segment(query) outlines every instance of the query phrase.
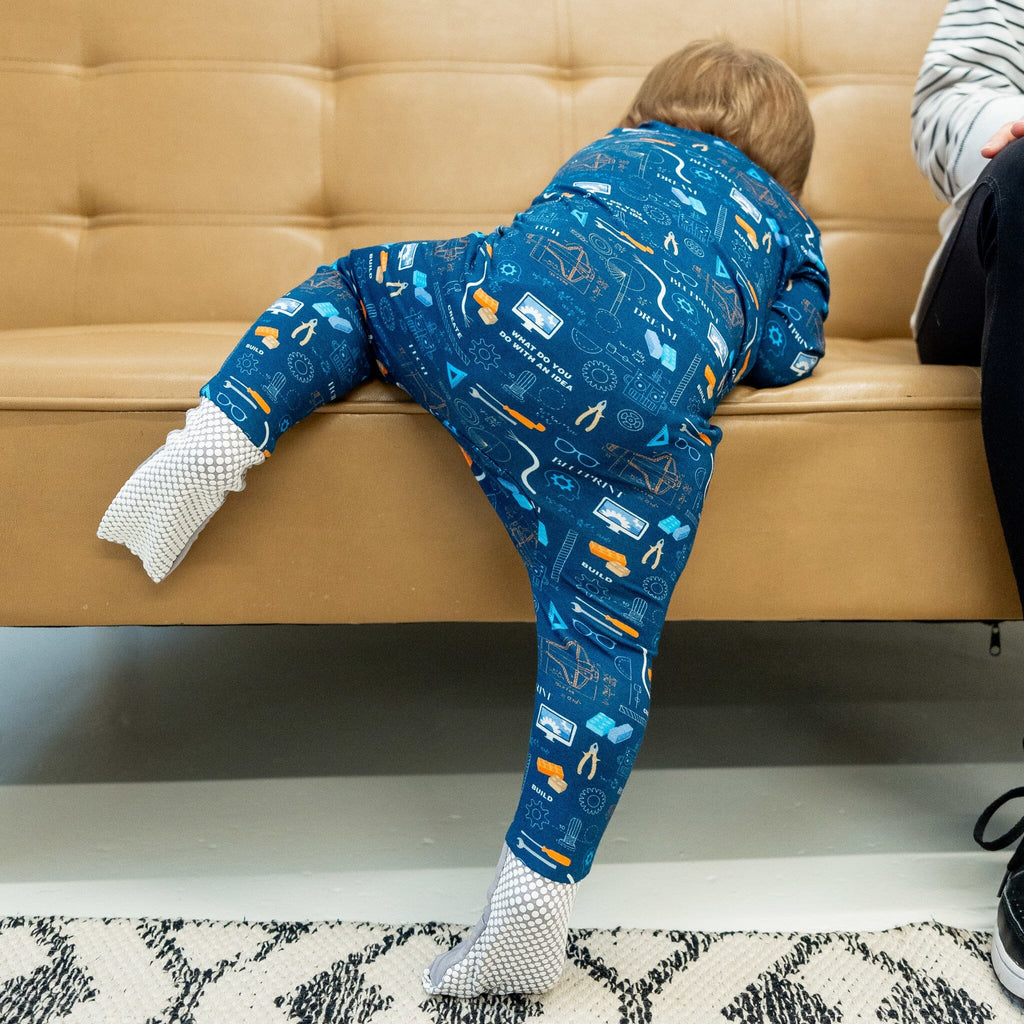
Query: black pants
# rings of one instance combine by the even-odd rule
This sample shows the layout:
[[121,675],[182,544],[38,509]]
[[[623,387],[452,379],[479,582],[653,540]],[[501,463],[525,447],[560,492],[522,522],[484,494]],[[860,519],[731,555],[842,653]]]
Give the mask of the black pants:
[[1012,142],[992,160],[979,178],[961,216],[950,235],[923,296],[916,339],[921,362],[980,366],[982,381],[981,408],[984,445],[992,484],[1018,589],[1024,599],[1024,141]]

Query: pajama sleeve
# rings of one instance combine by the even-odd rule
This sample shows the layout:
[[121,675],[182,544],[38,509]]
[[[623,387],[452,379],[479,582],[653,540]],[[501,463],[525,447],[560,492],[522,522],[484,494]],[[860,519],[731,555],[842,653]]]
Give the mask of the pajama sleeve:
[[796,266],[777,293],[767,315],[756,362],[743,379],[743,383],[756,387],[776,387],[791,383],[809,375],[825,352],[823,322],[828,312],[829,278],[819,252],[817,232],[808,220],[806,238],[800,244],[800,256]]
[[999,0],[950,0],[923,58],[916,85],[911,116],[913,153],[922,172],[927,176],[937,197],[949,202],[973,183],[988,161],[979,151],[997,129],[1008,122],[1024,116],[1024,19],[1018,5]]

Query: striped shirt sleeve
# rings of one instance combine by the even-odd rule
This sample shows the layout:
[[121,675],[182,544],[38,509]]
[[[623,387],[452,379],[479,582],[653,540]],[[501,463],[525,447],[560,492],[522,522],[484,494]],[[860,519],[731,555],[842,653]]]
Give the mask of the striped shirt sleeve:
[[1024,3],[1016,0],[949,0],[932,40],[925,53],[914,93],[912,112],[912,143],[915,159],[939,198],[951,201],[975,180],[987,161],[980,155],[980,148],[1003,123],[1024,116]]

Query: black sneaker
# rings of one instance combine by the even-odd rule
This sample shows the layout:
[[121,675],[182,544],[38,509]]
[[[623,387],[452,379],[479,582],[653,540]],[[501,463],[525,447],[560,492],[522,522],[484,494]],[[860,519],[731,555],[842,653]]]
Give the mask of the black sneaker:
[[[994,970],[1001,984],[1011,993],[1019,998],[1024,998],[1024,843],[1020,843],[1010,859],[999,892],[996,927],[994,934],[991,954]],[[1010,800],[1024,796],[1024,787],[1017,787],[1002,795],[983,811],[974,828],[974,840],[986,850],[1005,849],[1024,836],[1024,817],[1003,835],[993,840],[984,841],[984,831],[994,814]]]

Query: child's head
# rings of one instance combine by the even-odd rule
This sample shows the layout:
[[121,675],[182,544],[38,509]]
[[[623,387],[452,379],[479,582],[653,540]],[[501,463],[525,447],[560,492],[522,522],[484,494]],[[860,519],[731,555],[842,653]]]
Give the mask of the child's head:
[[814,128],[804,87],[793,71],[782,61],[762,51],[742,48],[723,40],[697,40],[661,61],[649,72],[621,124],[629,128],[653,120],[714,135],[735,145],[794,195],[799,198],[807,174],[814,138]]

